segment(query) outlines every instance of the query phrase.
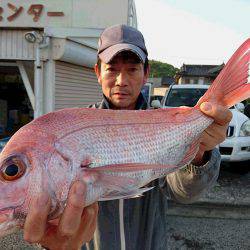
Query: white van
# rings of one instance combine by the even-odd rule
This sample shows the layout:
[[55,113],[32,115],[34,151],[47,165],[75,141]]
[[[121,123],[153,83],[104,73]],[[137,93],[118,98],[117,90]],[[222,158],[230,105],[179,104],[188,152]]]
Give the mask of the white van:
[[[250,119],[240,111],[244,111],[244,105],[241,103],[230,109],[233,115],[233,117],[229,125],[227,132],[227,136],[226,140],[219,145],[219,148],[223,162],[238,162],[243,161],[250,160]],[[178,85],[171,85],[167,92],[163,98],[161,104],[155,100],[151,105],[154,107],[163,107],[161,108],[184,106],[189,106],[191,107],[195,105],[201,96],[205,93],[209,86],[210,85],[184,84],[180,84]]]

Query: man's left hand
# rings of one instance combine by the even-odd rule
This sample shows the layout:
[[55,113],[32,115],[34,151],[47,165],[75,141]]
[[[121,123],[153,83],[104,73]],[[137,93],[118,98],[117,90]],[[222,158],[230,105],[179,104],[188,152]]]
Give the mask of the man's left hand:
[[212,150],[217,145],[224,141],[226,138],[226,133],[229,123],[232,119],[232,115],[231,111],[227,108],[223,106],[207,102],[205,102],[200,105],[200,110],[206,115],[212,118],[213,118],[214,122],[202,133],[199,150],[195,158],[192,163],[196,165],[202,165],[204,164],[203,159],[204,152]]
[[98,210],[98,204],[96,203],[84,208],[84,200],[86,189],[86,185],[80,181],[76,181],[70,189],[69,195],[67,200],[67,204],[62,215],[57,219],[47,222],[47,218],[50,210],[51,202],[48,194],[42,193],[32,200],[29,212],[26,219],[24,227],[24,239],[31,243],[38,243],[51,250],[79,250],[83,244],[90,241],[92,238],[96,227]]

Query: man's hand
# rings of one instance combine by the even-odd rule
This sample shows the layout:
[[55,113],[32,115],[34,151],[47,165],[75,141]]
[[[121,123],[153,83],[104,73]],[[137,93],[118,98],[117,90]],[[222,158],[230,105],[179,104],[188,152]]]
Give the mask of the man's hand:
[[98,205],[96,203],[84,208],[83,200],[86,188],[84,184],[78,181],[73,184],[70,191],[65,209],[60,218],[49,222],[47,222],[47,218],[50,208],[51,202],[48,195],[45,193],[41,194],[37,199],[32,201],[29,212],[26,219],[24,227],[24,239],[31,243],[39,243],[43,246],[51,250],[76,250],[80,249],[82,245],[92,239],[96,226],[98,210]]
[[214,119],[214,121],[203,133],[201,137],[200,146],[199,151],[196,156],[192,163],[196,165],[200,165],[204,164],[203,159],[204,152],[212,150],[217,145],[222,142],[226,139],[226,133],[229,123],[230,122],[232,118],[232,114],[230,110],[229,109],[219,105],[214,104],[207,102],[205,102],[200,105],[200,109],[205,115],[209,116]]

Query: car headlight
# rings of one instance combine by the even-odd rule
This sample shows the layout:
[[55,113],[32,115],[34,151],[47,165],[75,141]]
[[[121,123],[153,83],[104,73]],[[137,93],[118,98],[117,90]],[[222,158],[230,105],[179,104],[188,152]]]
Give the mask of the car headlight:
[[243,136],[250,136],[250,120],[249,120],[245,122],[244,122],[241,127],[240,132],[240,134],[238,135]]

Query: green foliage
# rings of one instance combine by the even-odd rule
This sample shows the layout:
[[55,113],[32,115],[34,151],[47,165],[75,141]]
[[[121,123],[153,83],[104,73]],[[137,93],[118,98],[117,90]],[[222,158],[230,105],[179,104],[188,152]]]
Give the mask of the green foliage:
[[167,76],[174,77],[174,76],[178,70],[178,68],[176,68],[173,66],[169,64],[154,60],[149,60],[150,68],[150,76],[148,77],[160,77]]

